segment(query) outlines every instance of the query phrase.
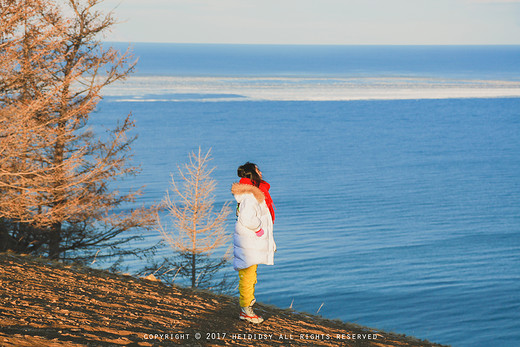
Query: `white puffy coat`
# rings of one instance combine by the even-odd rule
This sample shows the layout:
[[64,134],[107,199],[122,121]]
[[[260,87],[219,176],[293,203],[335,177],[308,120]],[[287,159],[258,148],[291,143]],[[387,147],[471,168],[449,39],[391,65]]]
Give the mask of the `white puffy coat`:
[[[271,215],[265,201],[265,197],[261,190],[254,186],[247,184],[233,183],[231,191],[239,205],[238,212],[237,221],[235,225],[234,242],[234,266],[235,270],[243,269],[258,264],[262,264],[273,265],[276,246],[273,235],[273,223]],[[254,233],[261,229],[265,230],[263,236],[259,237]]]

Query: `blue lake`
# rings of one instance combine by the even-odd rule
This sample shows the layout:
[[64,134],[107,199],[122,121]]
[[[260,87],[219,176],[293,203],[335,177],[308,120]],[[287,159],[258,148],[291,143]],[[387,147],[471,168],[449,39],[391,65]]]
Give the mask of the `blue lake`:
[[[212,149],[217,206],[233,199],[228,189],[236,179],[236,168],[248,160],[258,164],[270,186],[276,209],[275,235],[278,248],[274,267],[260,266],[257,293],[258,301],[315,313],[320,308],[321,315],[456,346],[514,346],[520,338],[520,76],[520,47],[352,47],[173,45],[135,45],[135,54],[141,57],[137,74],[125,83],[109,88],[92,119],[94,124],[110,126],[132,111],[139,137],[133,147],[134,163],[142,165],[142,174],[123,182],[123,186],[147,186],[139,202],[147,204],[161,200],[178,165],[184,164],[190,151]],[[151,233],[143,242],[153,244],[160,236]],[[229,216],[229,234],[233,232],[234,219]]]

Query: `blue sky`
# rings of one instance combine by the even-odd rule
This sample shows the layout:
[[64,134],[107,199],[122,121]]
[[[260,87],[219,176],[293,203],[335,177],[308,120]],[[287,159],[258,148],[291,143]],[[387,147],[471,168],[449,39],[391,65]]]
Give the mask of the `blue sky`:
[[520,0],[106,0],[102,6],[105,9],[113,9],[120,23],[106,39],[114,41],[196,43],[297,44],[520,44]]

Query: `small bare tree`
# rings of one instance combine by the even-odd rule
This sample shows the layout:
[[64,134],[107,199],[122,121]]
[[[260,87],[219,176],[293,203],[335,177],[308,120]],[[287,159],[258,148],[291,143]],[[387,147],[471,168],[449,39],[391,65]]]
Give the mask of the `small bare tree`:
[[[210,176],[215,168],[208,168],[211,150],[202,155],[200,147],[198,153],[190,153],[189,162],[185,164],[183,168],[179,167],[179,173],[183,184],[179,185],[172,175],[171,184],[171,192],[167,191],[163,202],[172,224],[167,227],[162,221],[157,213],[157,220],[158,230],[170,247],[179,253],[178,260],[169,263],[177,268],[176,274],[189,279],[192,287],[208,288],[223,286],[222,282],[217,285],[213,284],[214,276],[229,260],[229,251],[222,257],[211,258],[211,256],[217,248],[224,246],[229,240],[225,227],[226,219],[230,212],[229,202],[225,202],[219,212],[214,212],[214,201],[213,193],[216,187],[216,183]],[[177,199],[172,198],[172,193]]]

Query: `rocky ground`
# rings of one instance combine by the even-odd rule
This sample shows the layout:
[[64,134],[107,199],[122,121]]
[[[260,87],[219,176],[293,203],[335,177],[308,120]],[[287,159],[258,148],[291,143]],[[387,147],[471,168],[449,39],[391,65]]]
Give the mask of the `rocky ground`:
[[219,295],[210,292],[179,287],[171,287],[158,282],[81,267],[52,262],[47,259],[0,252],[0,346],[154,346],[159,345],[214,346],[436,346],[440,345],[397,334],[389,333],[339,321],[326,320],[316,316],[281,309],[259,303],[254,310],[266,319],[261,325],[253,325],[238,320],[238,298]]

